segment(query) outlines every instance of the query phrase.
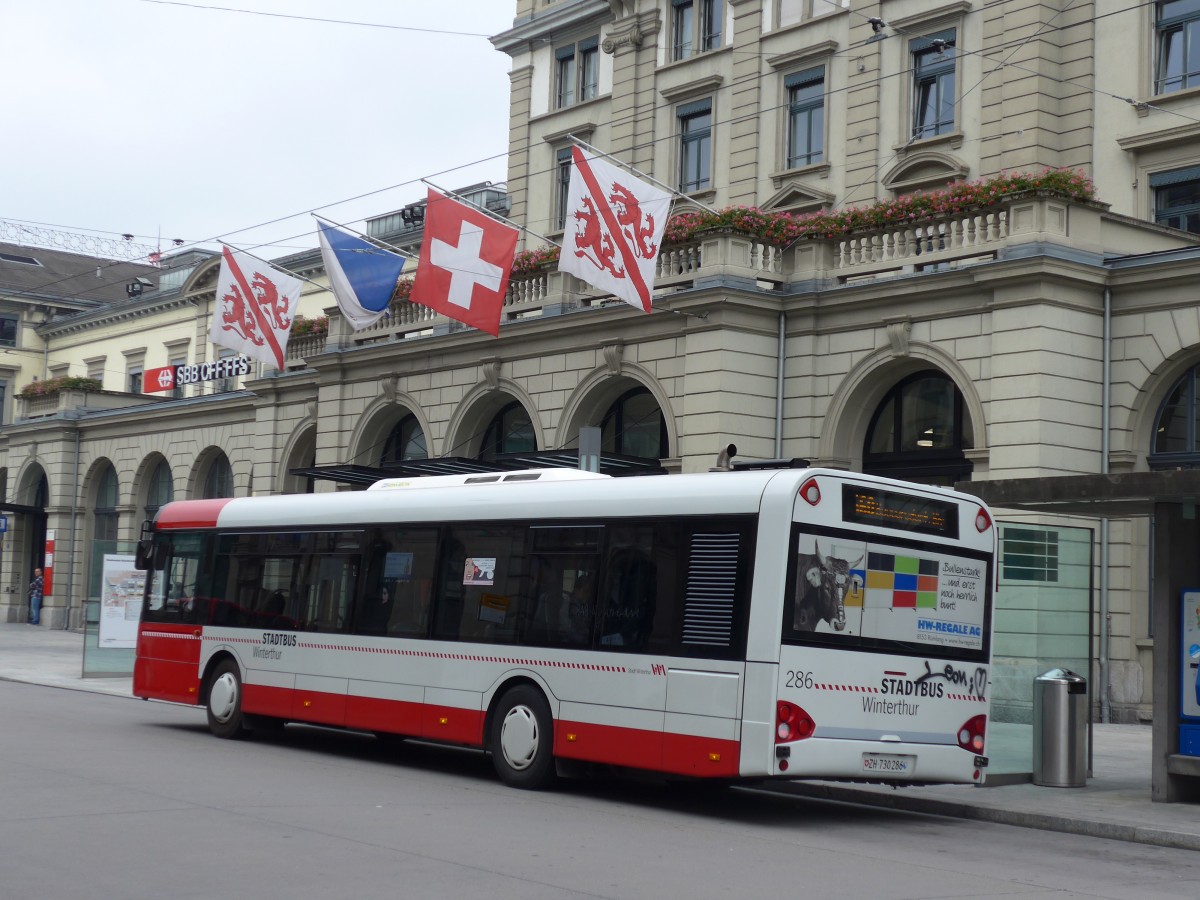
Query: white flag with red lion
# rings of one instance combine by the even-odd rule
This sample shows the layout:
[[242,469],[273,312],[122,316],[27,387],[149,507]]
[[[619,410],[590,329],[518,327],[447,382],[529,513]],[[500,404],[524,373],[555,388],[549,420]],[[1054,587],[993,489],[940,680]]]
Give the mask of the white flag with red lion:
[[285,366],[286,347],[295,311],[299,301],[302,281],[249,255],[225,246],[216,292],[216,306],[210,328],[209,337],[212,343],[235,350],[283,370]]
[[608,291],[636,308],[650,313],[658,252],[671,204],[671,194],[648,184],[596,156],[587,154],[577,146],[572,151],[573,163],[568,193],[564,236],[559,268],[602,290]]

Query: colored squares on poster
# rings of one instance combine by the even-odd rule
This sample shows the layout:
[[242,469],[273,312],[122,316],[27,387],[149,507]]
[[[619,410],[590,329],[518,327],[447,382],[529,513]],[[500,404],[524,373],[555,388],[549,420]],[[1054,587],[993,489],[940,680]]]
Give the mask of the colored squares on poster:
[[880,590],[891,597],[877,595],[876,599],[883,605],[904,609],[935,609],[937,605],[938,585],[938,564],[936,560],[881,553],[870,553],[868,557],[868,568],[865,581],[868,592]]

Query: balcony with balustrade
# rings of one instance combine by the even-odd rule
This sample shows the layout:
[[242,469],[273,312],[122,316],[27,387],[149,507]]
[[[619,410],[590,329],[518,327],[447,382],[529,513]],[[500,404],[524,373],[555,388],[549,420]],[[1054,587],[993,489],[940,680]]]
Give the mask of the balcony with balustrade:
[[[804,235],[785,245],[728,227],[698,232],[686,240],[664,245],[658,256],[654,283],[656,302],[664,302],[671,295],[718,285],[776,293],[786,299],[812,289],[828,290],[968,267],[1012,258],[1048,255],[1100,261],[1104,255],[1148,252],[1192,245],[1192,239],[1170,229],[1109,213],[1104,204],[1067,198],[1048,192],[1015,193],[986,207],[830,235]],[[289,367],[304,365],[304,359],[328,349],[357,347],[454,333],[467,327],[408,299],[406,290],[392,299],[387,316],[359,332],[350,330],[334,308],[329,308],[329,337],[309,336],[288,346]],[[555,262],[512,276],[504,303],[502,325],[613,305],[622,306],[623,302],[557,270]]]

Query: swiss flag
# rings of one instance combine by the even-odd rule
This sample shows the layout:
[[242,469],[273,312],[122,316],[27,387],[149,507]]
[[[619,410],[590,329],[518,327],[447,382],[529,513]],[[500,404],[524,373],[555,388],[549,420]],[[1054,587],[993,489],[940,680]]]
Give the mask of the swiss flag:
[[518,230],[493,219],[476,209],[442,195],[431,189],[428,193],[424,235],[418,266],[410,299],[454,319],[498,337],[501,315],[518,239]]

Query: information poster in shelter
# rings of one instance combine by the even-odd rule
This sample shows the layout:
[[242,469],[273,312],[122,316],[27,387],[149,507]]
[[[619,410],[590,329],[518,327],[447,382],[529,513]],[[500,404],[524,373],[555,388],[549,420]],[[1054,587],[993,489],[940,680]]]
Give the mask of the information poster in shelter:
[[106,554],[103,559],[99,628],[99,644],[100,648],[131,649],[136,647],[137,631],[143,600],[145,573],[134,568],[134,555]]

